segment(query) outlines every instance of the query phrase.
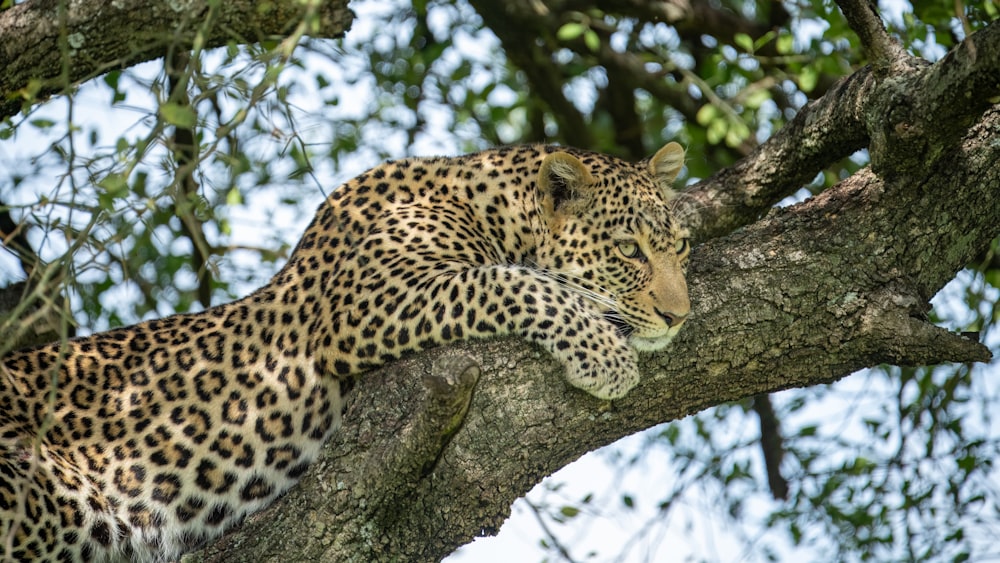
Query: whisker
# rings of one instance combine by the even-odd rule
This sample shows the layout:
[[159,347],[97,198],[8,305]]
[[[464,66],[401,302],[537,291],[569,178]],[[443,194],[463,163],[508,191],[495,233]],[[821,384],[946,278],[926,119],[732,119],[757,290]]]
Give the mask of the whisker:
[[616,328],[618,333],[625,337],[628,337],[637,330],[630,324],[624,318],[618,311],[609,311],[603,314],[604,319],[612,323]]
[[600,288],[601,292],[592,289],[575,280],[582,279],[565,272],[555,271],[545,268],[533,261],[529,260],[528,265],[532,267],[535,271],[556,282],[579,295],[618,314],[618,304],[617,299],[614,293]]

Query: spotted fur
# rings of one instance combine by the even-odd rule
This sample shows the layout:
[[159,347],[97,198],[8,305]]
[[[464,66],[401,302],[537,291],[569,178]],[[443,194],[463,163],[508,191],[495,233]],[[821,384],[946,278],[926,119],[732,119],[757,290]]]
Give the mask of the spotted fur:
[[269,503],[297,481],[341,419],[340,382],[410,352],[461,339],[515,334],[540,344],[564,364],[568,382],[602,399],[619,398],[638,382],[634,349],[661,349],[678,330],[690,308],[682,269],[687,255],[687,239],[670,214],[667,188],[682,165],[683,149],[671,142],[650,159],[634,165],[600,154],[552,146],[507,147],[456,158],[409,159],[383,164],[342,185],[325,201],[285,267],[267,285],[242,300],[194,314],[177,315],[70,341],[10,353],[0,361],[0,553],[15,561],[167,560],[200,545]]

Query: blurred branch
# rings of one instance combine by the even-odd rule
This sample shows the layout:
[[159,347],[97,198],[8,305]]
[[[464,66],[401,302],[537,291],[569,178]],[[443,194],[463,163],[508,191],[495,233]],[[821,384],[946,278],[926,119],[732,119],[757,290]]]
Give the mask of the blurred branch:
[[[208,35],[197,38],[204,48],[218,47],[230,43],[245,44],[288,34],[294,30],[305,14],[315,11],[315,20],[309,31],[313,37],[339,37],[347,30],[353,18],[345,0],[301,2],[293,0],[280,0],[264,4],[247,0],[235,0],[218,3],[201,0],[167,3],[145,0],[130,0],[119,2],[72,2],[68,8],[63,0],[30,0],[0,13],[0,118],[14,115],[28,105],[57,93],[66,91],[74,85],[114,69],[126,67],[161,57],[169,44],[194,45],[197,26],[191,25],[214,4],[218,4],[218,20]],[[62,61],[60,45],[68,45],[70,60]],[[65,62],[69,83],[59,79]],[[55,24],[62,18],[66,23],[65,27]]]
[[637,160],[643,158],[649,154],[649,150],[644,146],[643,137],[645,129],[636,108],[635,89],[631,77],[618,66],[605,65],[605,70],[607,74],[607,83],[597,103],[597,107],[602,107],[611,117],[614,121],[613,131],[615,148],[619,150],[624,150],[629,160]]
[[24,224],[14,222],[9,209],[0,199],[0,243],[9,251],[17,257],[25,274],[30,275],[35,266],[39,263],[39,259],[26,237]]
[[501,41],[507,58],[524,73],[537,98],[544,101],[549,107],[560,128],[560,136],[569,144],[586,148],[593,148],[592,134],[582,114],[564,94],[565,77],[546,50],[539,45],[539,39],[550,35],[554,30],[550,25],[549,13],[541,3],[499,2],[492,0],[470,0],[470,4],[474,7],[483,19],[485,25],[491,29]]
[[[189,126],[174,125],[172,147],[176,164],[173,193],[176,213],[180,219],[182,233],[192,244],[191,267],[198,280],[197,294],[199,303],[206,309],[211,307],[212,280],[208,265],[210,249],[207,243],[202,224],[194,211],[196,202],[200,199],[199,188],[194,173],[197,168],[199,153],[196,141],[195,127],[197,123],[196,117]],[[170,101],[190,111],[191,115],[197,116],[197,109],[191,105],[187,90],[190,75],[194,70],[190,53],[186,50],[174,48],[168,54],[165,61]]]
[[767,19],[762,21],[749,19],[716,3],[697,0],[600,0],[595,3],[582,0],[552,0],[549,4],[555,13],[567,10],[587,11],[595,7],[606,12],[637,18],[642,21],[661,21],[674,26],[682,37],[693,40],[689,43],[696,44],[700,35],[709,35],[731,44],[736,34],[745,34],[755,39],[759,38],[776,27],[786,24],[791,17],[780,1],[772,0],[757,3],[758,9],[766,10]]
[[758,415],[760,426],[760,443],[768,482],[773,498],[785,501],[788,497],[788,483],[781,472],[781,464],[784,457],[785,450],[779,422],[768,393],[761,393],[752,398],[752,408]]
[[669,61],[664,61],[664,66],[668,67],[657,73],[650,72],[647,68],[646,63],[634,53],[614,51],[608,43],[602,43],[599,58],[600,62],[608,69],[614,68],[614,72],[623,76],[627,84],[645,90],[680,113],[691,122],[695,122],[697,112],[700,106],[690,95],[685,88],[672,85],[667,79],[671,71],[669,67]]
[[546,541],[556,550],[566,563],[576,563],[569,551],[552,531],[548,525],[544,516],[540,508],[529,500],[525,501],[539,526],[546,537]]

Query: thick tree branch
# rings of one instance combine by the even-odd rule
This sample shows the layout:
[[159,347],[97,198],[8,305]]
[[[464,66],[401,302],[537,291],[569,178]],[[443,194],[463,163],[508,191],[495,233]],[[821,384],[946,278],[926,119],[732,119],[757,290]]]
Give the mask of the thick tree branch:
[[[111,2],[90,2],[75,0],[31,0],[0,12],[0,75],[0,118],[12,116],[22,109],[22,105],[68,89],[74,85],[116,68],[126,67],[163,56],[167,45],[176,43],[188,49],[197,40],[205,49],[233,43],[244,44],[290,33],[308,12],[315,16],[309,34],[315,37],[339,37],[349,27],[353,16],[347,8],[347,0],[301,2],[293,0],[280,0],[264,4],[247,0],[212,2],[204,0],[180,0],[173,2],[159,2],[148,0],[126,0]],[[215,23],[201,36],[198,24],[211,10],[215,10]]]
[[[979,345],[909,317],[925,303],[913,290],[924,283],[885,267],[890,249],[906,248],[907,256],[892,256],[892,261],[938,258],[958,268],[966,243],[947,239],[940,248],[931,236],[910,242],[905,225],[867,219],[898,220],[879,213],[883,200],[900,198],[899,184],[892,187],[866,174],[802,205],[779,213],[735,235],[700,246],[693,259],[691,277],[694,317],[675,345],[666,353],[642,357],[644,383],[610,409],[567,386],[560,377],[561,368],[550,358],[524,342],[511,339],[461,344],[453,347],[484,360],[484,373],[463,426],[449,443],[432,470],[395,509],[400,519],[389,522],[372,516],[389,508],[373,506],[374,498],[353,485],[364,478],[358,470],[398,447],[394,419],[385,420],[386,406],[410,402],[419,390],[421,375],[438,352],[431,352],[363,377],[345,416],[345,426],[301,485],[270,510],[213,548],[207,560],[386,560],[433,561],[477,534],[494,532],[509,513],[509,505],[541,478],[586,452],[641,429],[751,394],[829,382],[860,368],[885,362],[905,364],[986,360],[990,353]],[[942,181],[937,195],[961,193],[960,205],[947,209],[947,216],[973,214],[970,206],[981,205],[974,186]],[[1000,210],[994,207],[965,240],[983,246],[1000,232]],[[900,214],[915,199],[925,200],[922,208],[909,210],[917,217],[942,212],[937,203],[912,195],[901,205]],[[1000,148],[976,147],[976,163],[999,158]],[[998,178],[997,164],[991,164],[967,171]],[[985,128],[1000,129],[1000,116],[993,114]],[[832,263],[832,255],[857,263]],[[381,427],[388,427],[390,436],[376,437]]]
[[1000,22],[994,21],[991,25],[968,37],[951,50],[943,59],[929,68],[915,90],[924,93],[916,110],[923,118],[927,133],[937,142],[942,144],[949,139],[960,137],[982,112],[992,105],[991,99],[1000,95]]
[[[586,452],[632,433],[725,402],[761,393],[834,381],[860,368],[881,364],[924,365],[948,361],[986,361],[991,353],[982,345],[924,322],[927,299],[1000,234],[1000,207],[993,192],[1000,180],[1000,108],[985,112],[963,138],[936,148],[937,158],[920,166],[900,166],[889,176],[868,168],[804,203],[778,210],[732,234],[712,238],[694,250],[689,276],[694,313],[682,333],[668,351],[640,358],[644,381],[629,395],[609,407],[571,388],[560,378],[561,366],[536,348],[517,339],[462,343],[448,348],[482,359],[483,373],[463,423],[419,482],[407,485],[408,496],[389,500],[368,492],[365,468],[400,448],[423,452],[414,459],[427,460],[426,448],[400,445],[399,405],[427,395],[420,380],[443,351],[431,351],[362,377],[349,401],[343,428],[303,483],[271,509],[191,561],[232,559],[264,561],[307,560],[437,560],[477,534],[493,532],[508,515],[510,504],[543,477]],[[841,86],[846,100],[825,100],[812,109],[814,119],[838,120],[817,110],[839,103],[851,133],[829,148],[863,141],[867,128],[877,132],[883,121],[865,122],[858,117],[877,115],[875,107],[859,113],[857,105],[890,103],[889,86],[880,87],[864,70]],[[796,153],[773,150],[755,156],[759,170],[781,171]],[[815,124],[808,118],[799,127],[799,146],[810,152],[821,139]],[[925,70],[913,67],[893,80],[919,83]],[[738,203],[756,206],[760,191],[751,184]],[[925,154],[897,154],[898,159],[923,159]],[[431,433],[427,443],[441,444],[440,434]],[[795,146],[794,136],[773,144]]]

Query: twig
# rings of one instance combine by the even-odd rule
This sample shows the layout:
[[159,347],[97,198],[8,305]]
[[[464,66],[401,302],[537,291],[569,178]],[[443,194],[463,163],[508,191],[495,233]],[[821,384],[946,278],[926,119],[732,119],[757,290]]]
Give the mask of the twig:
[[907,60],[909,56],[898,42],[890,36],[883,25],[875,3],[871,0],[837,0],[838,5],[843,13],[849,25],[856,34],[867,51],[877,76],[882,76],[898,63]]
[[547,525],[538,507],[527,499],[525,502],[529,507],[543,531],[552,545],[567,562],[574,563],[574,560],[568,550],[558,539]]

